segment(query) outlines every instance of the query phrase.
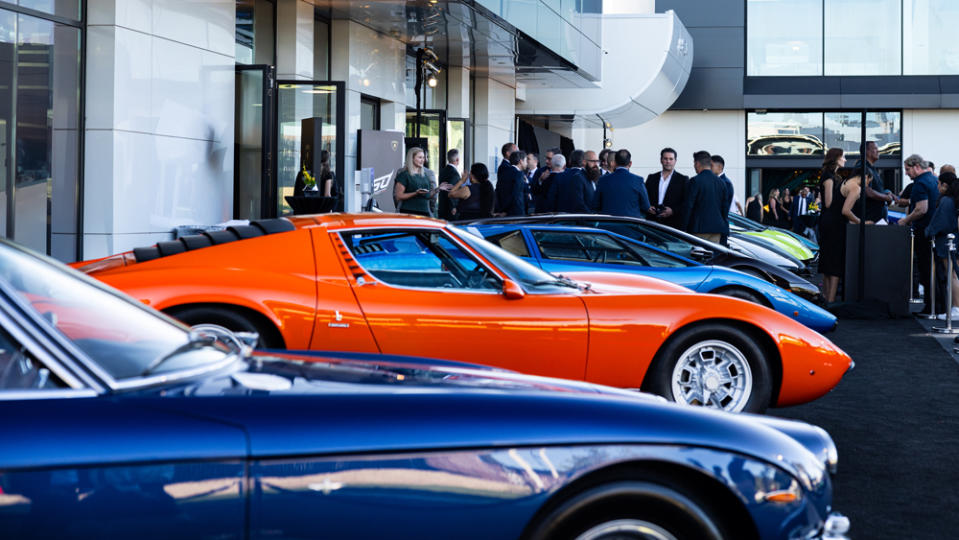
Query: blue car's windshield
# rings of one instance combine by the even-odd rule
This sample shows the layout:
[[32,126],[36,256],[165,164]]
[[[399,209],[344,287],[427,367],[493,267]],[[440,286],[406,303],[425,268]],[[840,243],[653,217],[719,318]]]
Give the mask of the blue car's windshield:
[[481,238],[455,226],[449,225],[448,229],[461,240],[478,252],[504,272],[531,292],[544,293],[570,292],[577,289],[575,286],[571,287],[565,282],[550,274],[493,244]]

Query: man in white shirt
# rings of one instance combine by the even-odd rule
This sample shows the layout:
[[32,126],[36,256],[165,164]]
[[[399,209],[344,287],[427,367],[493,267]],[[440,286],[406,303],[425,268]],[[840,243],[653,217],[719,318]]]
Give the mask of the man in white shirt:
[[690,178],[675,171],[676,159],[676,151],[668,147],[661,150],[660,159],[662,170],[646,177],[645,184],[651,203],[649,217],[666,225],[676,228],[681,228],[683,220],[680,214],[684,203],[687,182]]

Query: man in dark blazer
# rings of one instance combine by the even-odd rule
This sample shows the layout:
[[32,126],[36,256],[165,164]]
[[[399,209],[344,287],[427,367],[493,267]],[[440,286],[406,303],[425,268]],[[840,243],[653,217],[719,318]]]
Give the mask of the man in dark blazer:
[[712,162],[710,154],[705,151],[699,151],[694,154],[694,165],[697,175],[689,180],[686,191],[686,198],[683,209],[684,229],[691,234],[716,243],[720,243],[722,235],[729,233],[728,216],[729,203],[731,195],[724,181],[711,170]]
[[677,154],[675,150],[667,147],[662,150],[660,160],[662,167],[662,171],[651,174],[645,179],[645,184],[652,207],[650,211],[651,218],[673,228],[682,228],[683,219],[681,212],[684,202],[688,177],[675,171],[675,167]]
[[621,148],[614,155],[615,170],[611,173],[601,177],[598,181],[593,206],[594,211],[598,213],[620,216],[639,217],[645,217],[650,207],[648,195],[642,177],[628,172],[632,164],[630,151]]
[[497,170],[497,184],[504,179],[508,180],[512,178],[512,168],[509,162],[509,156],[514,152],[518,150],[518,148],[516,144],[512,142],[508,142],[502,146],[501,151],[503,159]]
[[[533,198],[533,208],[536,213],[544,213],[552,211],[548,202],[548,196],[552,181],[553,167],[552,161],[554,157],[558,155],[562,156],[560,148],[549,148],[545,154],[545,158],[540,167],[534,174],[530,182],[531,193]],[[562,171],[565,166],[565,156],[563,159],[563,167],[559,170]]]
[[[566,213],[590,213],[593,196],[593,191],[581,168],[572,167],[562,172],[551,175],[553,179],[549,194],[548,203],[551,211]],[[562,155],[553,157],[558,162],[563,162]]]
[[507,216],[521,216],[526,215],[526,177],[524,172],[526,156],[525,152],[517,150],[509,154],[507,169],[501,167],[498,173],[498,180],[495,188],[496,204],[496,213]]

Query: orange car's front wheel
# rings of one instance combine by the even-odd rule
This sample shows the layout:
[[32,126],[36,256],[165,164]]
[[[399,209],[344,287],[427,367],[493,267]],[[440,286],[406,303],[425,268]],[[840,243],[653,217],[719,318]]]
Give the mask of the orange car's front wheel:
[[745,412],[762,413],[769,405],[772,393],[772,380],[769,364],[762,350],[747,333],[735,327],[719,323],[712,323],[697,326],[680,331],[659,353],[647,384],[648,389],[673,401],[690,405],[714,408],[732,412]]
[[260,335],[256,348],[283,348],[282,339],[277,340],[277,332],[272,326],[268,326],[254,316],[232,309],[215,305],[195,305],[167,310],[169,315],[189,326],[200,324],[211,324],[221,326],[231,331],[238,332],[254,332]]

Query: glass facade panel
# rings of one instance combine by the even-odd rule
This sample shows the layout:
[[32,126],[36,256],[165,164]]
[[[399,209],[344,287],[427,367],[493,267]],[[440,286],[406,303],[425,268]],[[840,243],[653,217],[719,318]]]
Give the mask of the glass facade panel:
[[820,155],[824,154],[825,146],[823,142],[823,113],[783,112],[778,113],[747,113],[747,154],[754,156],[791,156]]
[[829,76],[882,75],[901,75],[902,69],[901,0],[825,0],[824,36],[825,64],[824,75]]
[[44,12],[52,15],[74,19],[80,19],[80,0],[18,0],[16,3],[22,7]]
[[76,260],[78,188],[80,29],[0,9],[0,173],[0,234],[34,250],[53,255],[63,260]]
[[822,0],[785,0],[774,2],[759,0],[747,0],[747,76],[813,76],[822,74]]
[[236,50],[236,64],[274,64],[274,9],[273,2],[269,0],[236,0],[236,28],[235,32]]
[[235,129],[235,177],[236,219],[257,219],[264,217],[262,212],[263,200],[263,140],[264,72],[254,68],[236,72]]
[[954,0],[903,0],[903,44],[903,63],[904,75],[959,75],[959,43],[955,39],[954,32],[959,26],[959,3]]
[[[861,112],[836,112],[824,114],[825,141],[828,148],[837,147],[842,148],[847,154],[856,155],[860,154],[861,136]],[[875,141],[879,147],[881,157],[901,155],[901,112],[876,112],[867,114],[866,130],[867,140]]]
[[[428,139],[426,151],[427,157],[427,167],[435,172],[439,171],[445,163],[445,143],[443,129],[445,122],[440,113],[434,112],[421,112],[419,137]],[[407,124],[406,137],[415,137],[416,117],[415,112],[407,112]]]
[[[293,212],[284,197],[292,195],[296,177],[301,168],[310,158],[304,152],[311,151],[318,152],[325,150],[330,152],[330,169],[336,170],[336,151],[337,121],[336,114],[338,94],[334,85],[320,85],[309,83],[284,83],[279,85],[277,100],[277,125],[278,129],[277,148],[278,216]],[[304,133],[304,126],[308,129],[311,125],[312,119],[313,133]],[[315,146],[309,147],[311,138]],[[313,176],[317,176],[318,171],[312,171]]]

